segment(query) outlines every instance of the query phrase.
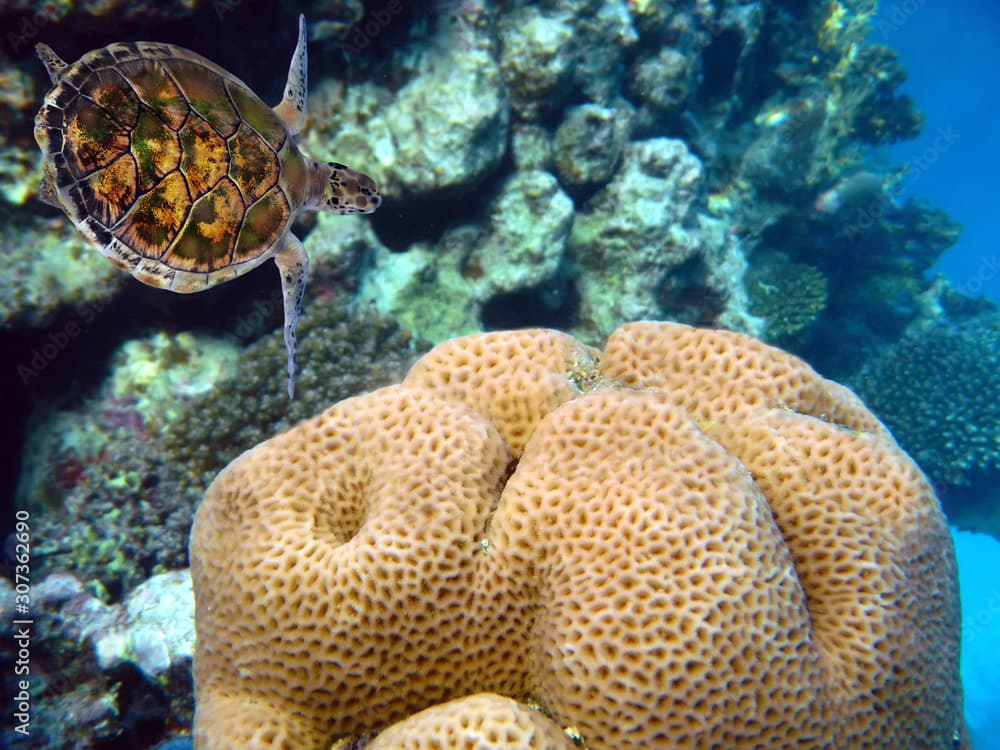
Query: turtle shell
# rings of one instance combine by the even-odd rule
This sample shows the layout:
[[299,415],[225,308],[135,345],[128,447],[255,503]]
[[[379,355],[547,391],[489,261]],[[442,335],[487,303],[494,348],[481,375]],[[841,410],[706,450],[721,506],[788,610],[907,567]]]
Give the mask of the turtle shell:
[[116,43],[88,53],[67,68],[46,97],[35,121],[35,136],[45,156],[45,178],[65,211],[86,236],[114,263],[148,284],[181,292],[196,292],[249,271],[272,255],[303,201],[307,167],[281,119],[242,82],[202,56],[170,44]]

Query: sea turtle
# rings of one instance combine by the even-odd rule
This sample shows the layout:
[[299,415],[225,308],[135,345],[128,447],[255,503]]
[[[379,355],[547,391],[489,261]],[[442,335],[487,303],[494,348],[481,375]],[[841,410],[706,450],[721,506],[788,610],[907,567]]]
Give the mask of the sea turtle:
[[306,116],[307,66],[305,18],[300,15],[297,41],[282,101],[271,109],[239,79],[200,55],[176,46],[151,42],[117,43],[89,52],[74,64],[65,63],[44,43],[35,48],[53,83],[35,119],[35,138],[45,157],[40,199],[63,210],[76,226],[110,261],[145,284],[182,293],[197,292],[240,276],[273,257],[282,276],[289,397],[294,395],[295,334],[309,265],[302,243],[289,229],[299,210],[322,209],[341,214],[371,213],[382,199],[372,178],[338,163],[319,163],[300,152],[296,141]]

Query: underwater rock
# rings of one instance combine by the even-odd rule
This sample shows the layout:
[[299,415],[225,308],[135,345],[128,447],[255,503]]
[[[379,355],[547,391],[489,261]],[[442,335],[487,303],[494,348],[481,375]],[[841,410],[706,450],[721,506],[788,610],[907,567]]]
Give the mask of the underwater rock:
[[612,105],[620,95],[625,72],[626,55],[639,39],[632,25],[626,2],[622,0],[559,0],[555,5],[558,10],[572,15],[573,34],[570,47],[574,58],[572,68],[574,89],[588,101],[608,106]]
[[501,67],[514,114],[522,121],[535,121],[559,111],[571,97],[610,107],[618,96],[625,69],[625,53],[638,39],[624,2],[620,0],[562,0],[549,6],[527,5],[503,16],[499,23]]
[[88,591],[78,579],[66,573],[53,573],[34,587],[32,600],[35,605],[58,612],[59,626],[64,632],[92,647],[100,670],[109,670],[123,662],[131,662],[148,678],[154,681],[174,666],[186,664],[189,668],[194,646],[194,603],[189,570],[179,570],[153,576],[135,588],[122,604],[109,605]]
[[155,681],[174,666],[189,666],[194,647],[194,601],[189,570],[179,570],[153,576],[133,590],[122,604],[114,605],[109,619],[99,628],[89,625],[89,638],[95,650],[99,666],[106,670],[122,662],[131,662],[148,678]]
[[587,104],[569,109],[563,121],[556,130],[553,145],[553,158],[555,169],[561,185],[573,195],[600,187],[610,179],[618,163],[629,133],[632,114],[626,102],[620,102],[618,109],[594,104]]
[[320,41],[330,39],[337,41],[343,41],[347,39],[349,34],[363,18],[365,14],[365,7],[361,0],[318,0],[312,4],[311,15],[317,18],[310,22],[310,41]]
[[[26,745],[6,724],[0,732],[0,746],[63,749],[112,746],[145,747],[135,735],[189,726],[193,707],[191,692],[191,652],[193,648],[193,600],[189,573],[185,570],[156,577],[141,586],[126,605],[106,603],[107,593],[95,582],[84,583],[67,573],[52,573],[32,586],[32,646],[31,650],[32,720],[31,745]],[[118,638],[119,649],[107,649],[107,638]],[[117,652],[119,659],[101,659],[101,652]]]
[[[407,367],[414,350],[412,339],[395,324],[371,311],[351,313],[318,297],[304,309],[299,338],[303,387],[290,402],[282,380],[284,346],[280,330],[262,337],[234,358],[235,342],[182,333],[126,342],[112,358],[110,375],[97,391],[80,395],[61,408],[39,409],[29,424],[16,503],[33,513],[37,554],[35,575],[64,569],[85,580],[98,579],[118,598],[153,574],[186,566],[187,537],[194,505],[215,473],[250,445],[341,398],[389,382]],[[244,322],[247,328],[280,324],[281,298],[278,290],[269,307],[254,310]],[[253,404],[253,408],[233,408],[233,404]]]
[[13,218],[7,218],[2,231],[5,268],[5,282],[0,290],[0,330],[42,327],[53,322],[57,315],[69,308],[72,312],[78,329],[85,329],[109,303],[114,295],[126,285],[127,277],[116,269],[88,244],[72,225],[60,219],[54,222],[38,219],[14,223]]
[[[574,333],[592,340],[605,336],[624,321],[661,317],[661,287],[685,264],[696,263],[698,282],[712,287],[719,300],[706,312],[713,321],[728,307],[727,320],[737,329],[748,330],[744,304],[729,300],[733,291],[742,286],[742,257],[720,223],[698,215],[693,206],[702,177],[702,166],[681,141],[661,138],[626,144],[621,166],[610,183],[579,208],[569,240],[569,257],[580,271],[576,280],[580,294],[579,327]],[[691,294],[692,285],[675,278],[681,285],[674,293],[675,298]],[[729,263],[721,263],[723,255],[729,257]],[[699,319],[684,322],[706,323]]]
[[175,418],[182,404],[187,400],[211,391],[222,379],[233,376],[237,371],[239,352],[237,341],[205,336],[198,336],[185,332],[170,334],[162,331],[148,337],[126,341],[115,355],[112,362],[112,371],[109,381],[111,398],[116,401],[133,403],[136,411],[141,414],[145,429],[155,433]]
[[16,205],[23,205],[37,194],[42,175],[41,163],[35,150],[28,151],[14,146],[5,146],[0,136],[0,199],[9,204]]
[[379,250],[365,278],[359,297],[384,313],[392,315],[409,329],[434,342],[456,335],[483,330],[483,308],[499,295],[533,289],[552,281],[558,274],[573,218],[573,204],[552,175],[541,171],[528,170],[515,173],[502,184],[486,211],[485,232],[476,227],[464,226],[450,230],[434,246],[419,243],[403,254]]
[[318,212],[315,225],[303,241],[310,259],[309,277],[310,293],[328,301],[332,298],[342,298],[356,291],[360,283],[365,264],[370,256],[379,251],[387,250],[376,234],[370,221],[360,216],[338,216],[323,212]]
[[573,219],[573,204],[549,173],[538,171],[523,171],[515,174],[505,182],[490,205],[487,217],[488,233],[477,245],[464,267],[467,276],[475,276],[473,268],[478,265],[490,295],[538,285],[556,273]]
[[553,139],[552,134],[542,126],[531,123],[515,123],[511,129],[511,154],[516,170],[532,170],[553,171],[552,157]]
[[501,52],[500,64],[504,81],[513,111],[520,120],[531,121],[559,109],[569,95],[574,59],[568,46],[574,31],[567,19],[546,14],[537,6],[529,5],[504,16],[499,25]]
[[676,49],[666,47],[661,49],[655,54],[639,61],[630,69],[626,89],[631,98],[639,104],[650,108],[650,117],[661,117],[665,115],[676,114],[683,110],[694,89],[694,78],[689,60]]
[[634,0],[628,3],[627,8],[633,24],[640,36],[646,38],[657,39],[666,32],[671,18],[676,14],[681,13],[681,9],[677,8],[675,3],[666,3],[655,0]]
[[433,61],[429,70],[404,87],[384,115],[395,144],[395,152],[386,171],[386,191],[393,186],[408,194],[421,195],[443,189],[470,186],[493,170],[505,151],[507,138],[508,108],[501,84],[499,70],[488,49],[457,49]]
[[452,47],[436,46],[423,56],[420,69],[398,92],[390,93],[371,85],[345,87],[334,82],[320,83],[318,96],[312,98],[315,119],[326,123],[306,136],[309,149],[332,160],[339,153],[352,153],[359,163],[363,161],[385,197],[427,196],[446,189],[470,187],[494,170],[506,150],[509,115],[509,106],[488,39],[473,37],[475,43]]
[[[33,111],[36,104],[36,93],[33,79],[20,67],[0,61],[0,200],[11,205],[22,205],[37,193],[41,175],[41,164],[35,147],[22,148],[30,139]],[[8,32],[7,39],[16,38],[16,34]]]

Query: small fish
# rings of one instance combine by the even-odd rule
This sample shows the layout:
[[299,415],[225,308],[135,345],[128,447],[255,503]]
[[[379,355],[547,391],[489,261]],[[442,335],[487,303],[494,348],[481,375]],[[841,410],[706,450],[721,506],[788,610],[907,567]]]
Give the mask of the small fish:
[[818,196],[814,205],[817,212],[832,215],[854,212],[871,209],[872,213],[879,212],[886,198],[883,179],[874,173],[862,171],[845,178]]

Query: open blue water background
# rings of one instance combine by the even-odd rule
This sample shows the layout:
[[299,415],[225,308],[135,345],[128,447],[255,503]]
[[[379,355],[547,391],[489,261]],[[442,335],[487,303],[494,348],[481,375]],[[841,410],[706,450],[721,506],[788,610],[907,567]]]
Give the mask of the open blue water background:
[[[945,210],[964,225],[960,239],[940,260],[937,269],[950,278],[959,289],[971,295],[985,294],[1000,302],[1000,146],[1000,108],[997,98],[1000,87],[1000,0],[893,0],[882,5],[871,40],[896,48],[910,77],[902,90],[913,97],[926,116],[923,136],[887,150],[892,162],[911,164],[912,177],[906,194],[922,198]],[[944,149],[935,148],[935,144],[955,140]]]
[[[936,268],[964,292],[974,295],[984,294],[1000,302],[1000,103],[1000,0],[896,0],[883,4],[872,39],[898,50],[910,77],[903,90],[913,96],[927,117],[922,138],[890,148],[887,155],[894,163],[909,163],[914,173],[907,192],[942,208],[964,225],[960,241],[941,258]],[[963,605],[963,641],[962,670],[966,693],[966,711],[976,750],[1000,750],[1000,586],[996,572],[1000,569],[1000,541],[983,535],[955,532]],[[944,133],[953,144],[944,149],[935,148]]]

